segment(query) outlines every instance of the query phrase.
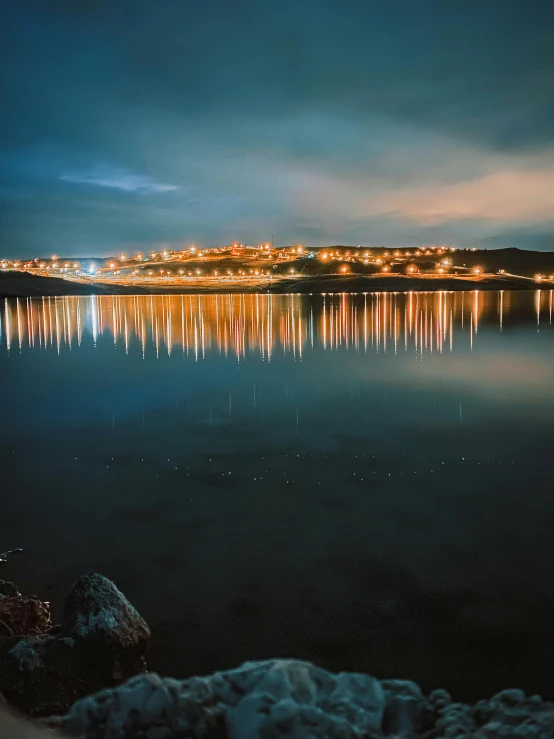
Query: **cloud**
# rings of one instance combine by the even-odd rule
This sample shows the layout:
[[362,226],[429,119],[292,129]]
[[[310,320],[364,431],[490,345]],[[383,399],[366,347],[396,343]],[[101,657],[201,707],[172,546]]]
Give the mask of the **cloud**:
[[464,182],[451,185],[442,183],[436,185],[384,193],[373,202],[373,212],[390,213],[423,225],[445,224],[450,221],[479,220],[503,226],[546,223],[554,220],[554,169],[542,170],[524,170],[506,169]]
[[[289,188],[286,198],[287,209],[298,217],[302,215],[328,223],[342,221],[343,227],[356,221],[384,217],[426,228],[467,224],[472,227],[480,223],[484,235],[492,228],[524,228],[538,230],[545,225],[554,223],[554,151],[549,149],[536,156],[491,155],[485,150],[466,149],[463,153],[465,163],[459,164],[460,151],[447,149],[442,151],[442,162],[431,164],[420,160],[415,173],[408,162],[405,178],[395,165],[384,174],[362,173],[356,173],[352,176],[335,174],[320,166],[288,167]],[[424,161],[427,148],[420,145],[419,150]]]
[[157,193],[170,192],[178,190],[179,186],[159,182],[149,177],[133,174],[121,169],[116,169],[104,167],[98,167],[89,172],[65,174],[60,176],[60,180],[70,183],[90,185],[100,187],[119,190],[127,192],[140,192]]
[[[554,6],[545,0],[492,0],[482,3],[393,0],[389,3],[323,0],[269,2],[210,0],[198,3],[165,0],[163,10],[148,0],[68,2],[64,0],[22,0],[11,4],[2,24],[3,114],[0,118],[0,252],[84,248],[92,255],[138,242],[191,240],[208,245],[237,239],[258,241],[274,233],[278,244],[302,240],[308,243],[386,243],[392,246],[436,242],[471,246],[485,239],[501,247],[512,230],[524,244],[526,235],[542,231],[547,242],[554,227],[546,227],[554,167],[552,159],[554,52]],[[111,162],[118,166],[91,166]]]

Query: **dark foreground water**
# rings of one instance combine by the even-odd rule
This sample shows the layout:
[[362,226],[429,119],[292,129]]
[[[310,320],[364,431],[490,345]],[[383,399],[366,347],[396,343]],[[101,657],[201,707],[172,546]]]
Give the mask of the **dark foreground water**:
[[22,546],[25,552],[2,567],[1,576],[50,598],[56,609],[76,576],[92,568],[114,579],[153,626],[152,668],[179,677],[229,667],[248,659],[281,656],[306,657],[329,668],[367,671],[380,676],[411,677],[427,687],[445,686],[462,698],[475,698],[514,684],[553,697],[554,643],[554,334],[551,291],[516,293],[435,293],[402,295],[95,297],[7,301],[1,307],[0,550]]

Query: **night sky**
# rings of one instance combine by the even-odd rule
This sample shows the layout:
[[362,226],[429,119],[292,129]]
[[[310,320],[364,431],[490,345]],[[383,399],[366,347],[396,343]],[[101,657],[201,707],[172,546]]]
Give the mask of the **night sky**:
[[333,0],[36,0],[9,0],[3,6],[1,35],[0,196],[0,256],[63,254],[98,255],[150,245],[257,243],[274,235],[276,244],[444,244],[464,246],[554,249],[554,4],[549,0],[418,0]]

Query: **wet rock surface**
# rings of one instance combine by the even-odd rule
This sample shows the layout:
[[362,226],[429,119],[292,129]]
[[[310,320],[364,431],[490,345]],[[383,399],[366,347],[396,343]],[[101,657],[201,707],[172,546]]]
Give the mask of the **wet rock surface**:
[[80,578],[66,598],[61,626],[51,626],[49,605],[35,597],[21,595],[12,583],[0,583],[0,689],[9,705],[31,716],[41,716],[65,712],[77,699],[106,687],[113,686],[146,669],[144,656],[148,645],[150,634],[147,624],[112,582],[100,575],[86,575]]
[[400,680],[378,680],[368,675],[348,673],[332,674],[310,663],[293,660],[272,660],[247,663],[237,669],[182,681],[159,677],[152,673],[135,677],[125,684],[78,701],[65,716],[47,719],[46,724],[72,736],[88,739],[271,739],[281,737],[338,738],[420,737],[431,739],[442,737],[461,737],[469,739],[545,739],[554,737],[554,704],[545,702],[538,696],[528,697],[520,690],[506,690],[473,706],[453,702],[445,690],[437,690],[425,697],[416,683]]

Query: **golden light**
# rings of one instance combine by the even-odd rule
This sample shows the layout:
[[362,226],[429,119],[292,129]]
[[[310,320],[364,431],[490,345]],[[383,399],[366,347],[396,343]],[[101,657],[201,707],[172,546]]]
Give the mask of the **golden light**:
[[184,270],[180,269],[182,270],[179,270],[179,274],[182,275],[184,274]]
[[416,266],[410,265],[407,270],[410,274],[411,273],[415,272],[416,268],[414,267]]
[[415,254],[416,256],[420,256],[421,254],[421,252],[420,251],[416,251]]
[[400,257],[400,253],[399,251],[395,251],[394,254],[394,256],[398,257],[399,255]]
[[375,263],[377,264],[381,264],[382,262],[382,260],[378,258],[376,260],[375,258]]
[[446,266],[450,265],[449,264],[449,260],[448,259],[444,259],[446,260],[443,260],[443,264]]
[[385,252],[384,255],[386,257],[390,256],[389,255],[389,252]]
[[535,281],[539,282],[543,279],[543,275],[539,274],[538,274],[536,275],[535,276]]
[[444,269],[441,267],[439,267],[438,270],[439,273],[442,274],[444,273]]
[[139,252],[136,256],[136,259],[140,259],[141,261],[143,259],[143,255],[140,253]]
[[382,271],[384,272],[388,272],[390,268],[388,267],[390,266],[385,265],[382,267]]
[[480,267],[476,267],[473,269],[473,273],[477,275],[482,273],[482,268]]
[[111,263],[110,262],[109,266],[112,270],[115,266],[115,263]]
[[342,266],[341,268],[341,272],[344,273],[346,273],[348,270],[347,266]]
[[327,259],[328,255],[326,253],[322,253],[321,256],[322,259],[325,260]]
[[76,261],[73,265],[73,268],[76,269],[77,269],[79,265],[78,264]]
[[407,251],[405,252],[405,256],[411,256],[411,252]]
[[69,263],[65,263],[64,267],[67,269],[70,266]]

